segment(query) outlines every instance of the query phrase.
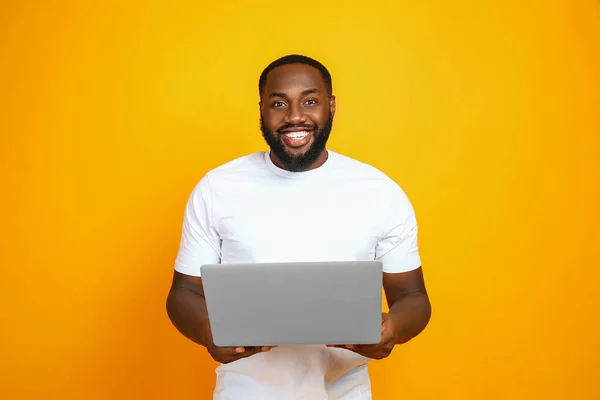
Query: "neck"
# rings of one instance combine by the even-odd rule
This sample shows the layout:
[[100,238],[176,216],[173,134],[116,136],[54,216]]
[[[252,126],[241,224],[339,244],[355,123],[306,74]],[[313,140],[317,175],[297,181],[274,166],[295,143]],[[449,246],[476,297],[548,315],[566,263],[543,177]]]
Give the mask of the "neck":
[[[316,161],[312,164],[306,168],[300,171],[294,171],[297,172],[304,172],[318,168],[322,166],[327,160],[329,155],[327,149],[324,149],[319,155]],[[272,150],[270,153],[270,159],[272,160],[273,164],[282,169],[287,170],[286,166],[282,163],[280,159],[275,155]]]

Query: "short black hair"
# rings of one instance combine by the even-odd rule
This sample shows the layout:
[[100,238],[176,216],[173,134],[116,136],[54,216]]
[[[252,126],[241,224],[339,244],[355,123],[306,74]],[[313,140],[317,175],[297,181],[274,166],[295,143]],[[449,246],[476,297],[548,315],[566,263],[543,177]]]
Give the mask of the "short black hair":
[[278,67],[283,65],[299,63],[309,65],[319,70],[326,85],[329,95],[332,96],[332,79],[330,74],[326,67],[323,64],[316,60],[307,56],[295,54],[291,54],[282,57],[270,63],[263,71],[260,76],[259,83],[259,95],[261,98],[266,85],[266,79],[269,72]]

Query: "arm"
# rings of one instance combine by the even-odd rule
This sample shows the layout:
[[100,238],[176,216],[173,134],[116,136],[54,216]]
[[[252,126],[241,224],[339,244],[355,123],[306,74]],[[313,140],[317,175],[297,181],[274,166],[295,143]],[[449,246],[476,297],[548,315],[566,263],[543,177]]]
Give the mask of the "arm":
[[392,184],[386,202],[384,217],[387,222],[384,229],[384,233],[377,244],[376,253],[383,264],[383,287],[389,309],[387,316],[390,320],[388,324],[384,323],[384,329],[393,328],[393,332],[387,332],[389,340],[393,335],[393,344],[399,344],[406,343],[424,330],[431,317],[431,307],[424,281],[418,244],[418,226],[414,210],[408,198],[399,186]]
[[372,345],[356,345],[334,346],[347,348],[366,357],[374,359],[383,359],[390,355],[395,345],[406,343],[424,330],[430,320],[431,312],[431,307],[424,283],[422,268],[420,267],[411,271],[400,273],[383,273],[383,286],[389,308],[389,313],[382,313],[382,322],[381,339],[379,343]]
[[227,348],[217,347],[213,341],[204,294],[201,277],[189,276],[175,271],[171,288],[167,298],[166,307],[168,316],[175,328],[184,336],[196,343],[204,346],[215,361],[222,363],[229,363],[252,355],[262,351],[269,351],[272,347],[249,347]]
[[220,262],[220,238],[212,221],[212,211],[213,207],[211,186],[208,177],[204,176],[196,186],[189,197],[185,209],[181,237],[180,246],[175,263],[175,269],[170,290],[167,299],[167,314],[176,329],[183,335],[196,343],[208,348],[212,341],[208,340],[207,332],[208,319],[200,270],[200,265]]
[[190,276],[174,271],[173,281],[167,298],[166,307],[168,316],[175,328],[183,335],[194,342],[208,348],[213,341],[208,339],[210,333],[208,316],[201,277]]
[[402,344],[407,342],[423,331],[429,322],[431,315],[431,306],[427,292],[425,287],[422,268],[411,271],[402,273],[384,273],[383,280],[383,286],[389,309],[388,315],[392,322],[393,328],[394,344]]
[[380,342],[374,345],[349,345],[343,346],[369,358],[378,359],[388,357],[395,345],[405,343],[412,339],[425,329],[431,317],[431,307],[425,286],[417,242],[417,224],[413,208],[403,191],[396,185],[391,185],[389,194],[384,198],[385,204],[381,206],[384,211],[382,233],[376,247],[376,258],[383,263],[383,286],[389,309],[389,313],[382,313],[382,329]]
[[251,355],[261,350],[266,351],[271,348],[219,348],[214,344],[204,296],[200,267],[204,264],[220,263],[220,250],[221,244],[219,235],[212,221],[212,195],[209,181],[206,176],[198,184],[188,200],[185,211],[180,247],[175,264],[175,269],[170,290],[166,302],[166,308],[169,319],[177,330],[184,336],[196,343],[204,346],[215,361],[226,363]]

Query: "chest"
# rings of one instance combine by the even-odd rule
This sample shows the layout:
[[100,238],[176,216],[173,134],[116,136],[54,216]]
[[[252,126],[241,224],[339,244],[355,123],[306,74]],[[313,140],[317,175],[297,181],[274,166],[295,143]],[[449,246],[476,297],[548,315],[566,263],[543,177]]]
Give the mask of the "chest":
[[231,193],[218,199],[214,219],[215,227],[221,238],[222,262],[269,262],[366,260],[374,258],[375,247],[380,234],[377,198],[375,194],[365,193],[357,185],[327,183],[306,185],[282,185],[275,187],[254,182],[237,187],[235,196]]

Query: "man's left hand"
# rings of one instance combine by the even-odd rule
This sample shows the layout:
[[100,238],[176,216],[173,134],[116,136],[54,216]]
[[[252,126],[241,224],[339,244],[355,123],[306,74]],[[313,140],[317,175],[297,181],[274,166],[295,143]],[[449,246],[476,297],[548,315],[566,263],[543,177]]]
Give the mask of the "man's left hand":
[[388,313],[382,313],[381,339],[379,343],[368,345],[353,345],[349,344],[343,345],[328,345],[328,347],[335,347],[348,349],[366,357],[378,360],[388,357],[392,351],[396,343],[395,334],[395,329],[393,320]]

